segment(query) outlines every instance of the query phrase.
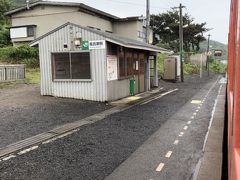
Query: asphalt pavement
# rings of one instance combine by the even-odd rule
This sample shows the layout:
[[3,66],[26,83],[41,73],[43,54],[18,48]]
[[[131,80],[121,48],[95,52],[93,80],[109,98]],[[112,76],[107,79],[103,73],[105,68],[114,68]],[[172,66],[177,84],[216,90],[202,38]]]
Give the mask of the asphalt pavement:
[[150,180],[189,180],[193,178],[196,167],[203,154],[203,148],[211,117],[215,101],[220,85],[219,83],[210,82],[202,89],[197,93],[182,107],[172,116],[141,146],[124,162],[119,167],[115,169],[113,173],[106,178],[106,180]]
[[47,96],[40,96],[39,86],[35,85],[23,85],[19,85],[13,88],[9,89],[0,89],[0,101],[1,105],[0,112],[0,149],[8,145],[16,142],[50,130],[58,126],[68,123],[74,122],[89,116],[103,111],[112,107],[103,103],[63,98],[58,98]]
[[[136,179],[183,179],[190,178],[197,163],[200,157],[211,114],[212,106],[217,95],[218,84],[213,89],[204,109],[199,115],[199,121],[196,121],[192,128],[185,133],[186,140],[181,142],[173,152],[172,158],[166,164],[164,154],[172,145],[173,141],[186,121],[185,117],[191,114],[195,107],[188,105],[194,96],[201,98],[210,89],[217,78],[217,76],[206,77],[202,79],[196,76],[186,78],[185,83],[172,83],[162,82],[162,85],[169,89],[179,88],[179,90],[161,98],[143,105],[138,105],[132,108],[119,113],[114,114],[94,124],[81,127],[80,130],[70,135],[47,144],[43,144],[34,150],[16,157],[0,162],[0,179],[65,179],[92,179],[96,180],[105,178],[114,179],[121,177],[121,168],[126,167],[127,161],[132,162],[137,152],[145,151],[145,145],[154,144],[156,138],[162,144],[158,144],[157,152],[153,145],[152,152],[158,156],[151,157],[151,153],[146,153],[146,157],[135,158],[135,160],[145,159],[154,160],[147,170],[138,175]],[[138,174],[138,167],[144,167],[140,162],[139,166],[132,166],[135,172],[130,172],[131,167],[129,167],[125,177],[119,179],[133,179],[126,175],[130,173]],[[161,173],[157,173],[156,170],[162,161],[165,166]],[[171,171],[178,169],[180,171]],[[170,169],[166,169],[167,165]]]

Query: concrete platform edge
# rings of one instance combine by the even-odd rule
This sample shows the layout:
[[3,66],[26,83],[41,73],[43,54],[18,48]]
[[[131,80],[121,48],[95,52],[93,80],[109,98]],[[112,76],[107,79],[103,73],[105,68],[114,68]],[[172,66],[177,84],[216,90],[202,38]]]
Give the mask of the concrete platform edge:
[[210,180],[208,179],[217,180],[221,180],[222,176],[222,158],[223,154],[222,147],[223,149],[224,123],[225,104],[226,90],[226,84],[223,84],[220,89],[219,92],[216,102],[216,104],[215,108],[213,112],[212,121],[211,121],[209,126],[209,130],[206,137],[206,142],[203,148],[203,156],[200,160],[199,162],[200,166],[196,168],[195,173],[193,177],[194,180]]

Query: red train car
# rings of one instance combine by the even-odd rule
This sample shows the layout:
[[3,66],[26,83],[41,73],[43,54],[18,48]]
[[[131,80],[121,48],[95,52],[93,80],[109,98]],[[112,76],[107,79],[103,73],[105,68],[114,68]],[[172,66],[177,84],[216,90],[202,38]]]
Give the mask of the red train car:
[[228,180],[240,180],[240,0],[232,0],[231,5],[230,25],[229,34],[229,49],[228,72],[227,96],[227,107],[228,129]]

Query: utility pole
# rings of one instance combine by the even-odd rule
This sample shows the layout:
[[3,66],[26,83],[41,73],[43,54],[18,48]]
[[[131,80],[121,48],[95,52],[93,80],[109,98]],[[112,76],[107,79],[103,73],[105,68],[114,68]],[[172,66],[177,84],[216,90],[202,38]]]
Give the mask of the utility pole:
[[208,73],[208,77],[209,75],[209,58],[210,44],[210,39],[211,35],[209,33],[208,37],[208,41],[207,50],[207,60],[206,65]]
[[147,0],[146,3],[146,43],[149,43],[149,39],[150,25],[150,0]]
[[184,82],[184,78],[183,65],[183,24],[182,9],[183,7],[181,3],[180,4],[179,8],[180,12],[180,19],[179,28],[179,32],[180,48],[180,53],[181,69],[181,82]]
[[182,9],[186,7],[184,6],[180,3],[179,7],[175,7],[172,9],[179,9],[179,18],[180,16],[179,21],[179,48],[180,54],[181,70],[181,82],[184,82],[184,78],[183,65],[183,16]]

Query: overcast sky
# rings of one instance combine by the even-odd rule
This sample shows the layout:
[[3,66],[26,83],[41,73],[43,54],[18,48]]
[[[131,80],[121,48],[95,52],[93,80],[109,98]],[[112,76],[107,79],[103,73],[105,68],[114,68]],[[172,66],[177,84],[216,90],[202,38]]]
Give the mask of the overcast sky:
[[[209,32],[212,36],[211,39],[219,41],[226,44],[228,38],[227,38],[229,22],[230,0],[150,0],[151,8],[151,13],[157,14],[168,10],[172,7],[177,6],[181,3],[186,6],[185,12],[189,14],[194,18],[196,22],[207,22],[207,28],[214,28]],[[86,0],[50,0],[53,1],[76,2],[80,2],[89,5],[93,7],[107,12],[120,17],[145,15],[145,6],[146,0]]]

